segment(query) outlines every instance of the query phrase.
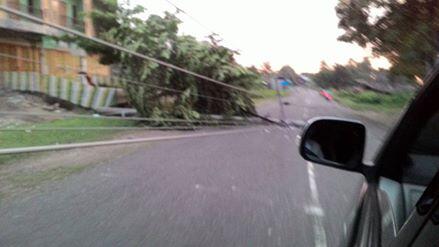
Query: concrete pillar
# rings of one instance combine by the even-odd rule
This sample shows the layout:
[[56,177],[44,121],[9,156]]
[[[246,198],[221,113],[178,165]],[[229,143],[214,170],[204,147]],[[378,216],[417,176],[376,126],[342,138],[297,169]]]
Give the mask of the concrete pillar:
[[86,15],[85,15],[84,19],[85,31],[86,35],[91,37],[95,36],[95,32],[92,20],[88,15],[93,9],[93,4],[92,0],[83,0],[83,10]]
[[46,61],[46,50],[44,49],[42,44],[41,44],[39,52],[40,62],[40,71],[41,75],[47,75],[48,73],[48,67]]
[[80,56],[80,70],[84,72],[87,72],[87,61],[86,56]]
[[[85,56],[80,56],[80,69],[81,71],[79,72],[83,72],[87,73],[87,61]],[[81,83],[86,84],[87,84],[87,82],[85,74],[81,73],[80,75],[80,79]]]
[[45,21],[52,22],[53,22],[52,13],[53,9],[51,7],[51,0],[41,0],[40,3],[41,6],[40,7],[42,11],[42,17]]

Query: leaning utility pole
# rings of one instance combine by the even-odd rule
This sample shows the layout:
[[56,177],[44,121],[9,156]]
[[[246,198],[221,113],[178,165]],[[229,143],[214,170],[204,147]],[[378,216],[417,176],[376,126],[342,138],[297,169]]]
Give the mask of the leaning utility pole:
[[282,100],[282,98],[279,87],[279,83],[277,79],[275,79],[275,85],[278,99],[280,110],[280,115],[279,117],[281,122],[285,122],[285,117],[284,106]]

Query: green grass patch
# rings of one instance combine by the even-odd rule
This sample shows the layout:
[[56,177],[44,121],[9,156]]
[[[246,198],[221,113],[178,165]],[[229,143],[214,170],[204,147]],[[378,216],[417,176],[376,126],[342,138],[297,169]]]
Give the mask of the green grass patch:
[[82,165],[78,165],[74,166],[66,166],[53,168],[46,170],[42,171],[24,172],[20,172],[11,176],[7,178],[8,180],[14,187],[19,188],[29,189],[34,188],[44,183],[44,182],[60,180],[68,176],[73,174],[82,172],[88,166]]
[[[7,148],[22,147],[72,143],[90,141],[104,140],[111,136],[121,132],[120,130],[60,130],[38,131],[32,131],[31,128],[38,128],[79,127],[131,127],[137,124],[135,121],[131,121],[114,119],[104,119],[94,118],[90,119],[84,118],[73,118],[69,119],[62,119],[30,125],[17,125],[12,128],[29,128],[29,131],[0,131],[0,148]],[[0,155],[0,164],[13,161],[26,155],[18,154],[16,155]]]
[[31,128],[48,128],[79,127],[77,128],[86,127],[123,127],[121,126],[130,127],[137,124],[133,121],[106,119],[91,119],[75,118],[73,119],[64,119],[30,125],[25,125],[13,126],[17,128],[29,128],[29,131],[0,131],[0,148],[20,147],[69,143],[81,141],[87,141],[104,139],[116,131],[114,130],[59,130],[37,131],[32,131]]
[[[276,98],[277,96],[277,91],[275,90],[270,89],[266,88],[260,88],[262,89],[253,90],[254,93],[259,95],[252,95],[252,99],[257,102],[260,101],[267,99]],[[281,90],[280,92],[281,96],[288,96],[288,91]]]
[[382,94],[371,91],[356,92],[346,91],[338,91],[333,94],[336,101],[355,110],[359,110],[361,111],[365,110],[378,111],[386,111],[384,112],[399,110],[406,106],[407,104],[413,96],[413,93],[409,92],[405,92],[390,94]]

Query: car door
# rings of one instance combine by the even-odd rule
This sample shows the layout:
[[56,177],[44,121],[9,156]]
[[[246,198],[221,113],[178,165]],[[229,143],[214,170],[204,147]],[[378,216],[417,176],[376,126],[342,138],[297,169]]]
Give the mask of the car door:
[[439,81],[436,73],[434,73],[428,85],[423,88],[410,106],[405,114],[384,145],[375,162],[377,168],[378,182],[377,191],[381,222],[381,246],[437,246],[439,235],[439,229],[436,222],[439,193],[439,106],[438,102],[439,96]]

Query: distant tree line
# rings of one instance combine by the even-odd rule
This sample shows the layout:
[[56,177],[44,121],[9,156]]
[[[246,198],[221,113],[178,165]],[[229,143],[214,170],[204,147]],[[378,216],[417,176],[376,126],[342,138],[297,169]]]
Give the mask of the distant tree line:
[[377,72],[372,67],[370,62],[368,58],[364,58],[361,62],[358,63],[351,59],[347,65],[343,65],[337,64],[331,68],[325,61],[322,61],[320,67],[320,71],[313,76],[314,82],[321,87],[326,88],[341,88],[357,84],[357,80],[364,80],[369,81],[372,79],[373,73]]
[[335,10],[339,19],[339,27],[345,31],[338,39],[342,41],[357,44],[364,48],[368,47],[372,48],[373,55],[386,57],[391,63],[390,70],[374,70],[366,59],[359,63],[351,61],[346,65],[337,64],[331,67],[324,62],[321,63],[320,71],[313,76],[316,83],[321,86],[338,88],[353,85],[360,80],[372,82],[403,83],[415,84],[416,80],[422,79],[432,68],[438,64],[439,46],[439,0],[340,0]]

